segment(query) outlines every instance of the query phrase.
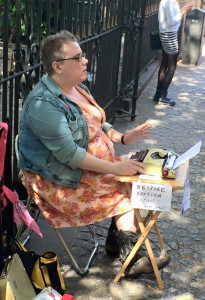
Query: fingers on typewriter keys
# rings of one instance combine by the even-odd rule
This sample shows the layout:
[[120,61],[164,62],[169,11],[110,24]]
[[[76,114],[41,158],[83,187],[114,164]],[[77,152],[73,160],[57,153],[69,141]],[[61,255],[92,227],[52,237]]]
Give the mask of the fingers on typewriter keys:
[[145,174],[146,173],[145,170],[145,166],[141,163],[135,160],[136,159],[131,159],[134,166],[134,174],[132,175],[138,174],[136,173],[141,173]]
[[146,174],[145,166],[141,163],[140,164],[138,171],[139,173]]

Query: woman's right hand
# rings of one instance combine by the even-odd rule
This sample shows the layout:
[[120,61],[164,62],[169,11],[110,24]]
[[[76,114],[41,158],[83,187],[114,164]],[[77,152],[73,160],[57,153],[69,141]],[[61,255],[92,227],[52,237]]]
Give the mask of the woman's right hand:
[[182,7],[180,11],[182,17],[185,13],[186,14],[189,13],[193,8],[194,4],[189,4],[191,5],[186,5],[183,7]]
[[136,173],[141,173],[145,174],[145,166],[141,163],[133,159],[128,159],[130,160],[124,160],[114,163],[114,172],[113,172],[115,175],[130,176],[136,175]]

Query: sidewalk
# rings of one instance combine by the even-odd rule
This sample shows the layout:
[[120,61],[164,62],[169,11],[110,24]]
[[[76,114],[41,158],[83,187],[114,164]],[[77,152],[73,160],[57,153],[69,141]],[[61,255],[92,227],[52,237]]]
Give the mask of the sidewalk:
[[[67,293],[74,295],[74,300],[109,300],[116,299],[125,300],[164,299],[168,300],[175,299],[180,300],[184,299],[188,300],[193,299],[201,300],[205,299],[205,191],[205,72],[205,46],[198,66],[183,65],[179,62],[169,93],[176,102],[176,107],[156,105],[152,100],[155,90],[157,79],[157,71],[137,102],[136,112],[137,116],[135,121],[131,122],[129,118],[125,119],[116,119],[115,128],[121,132],[125,132],[146,121],[150,122],[153,126],[149,139],[140,141],[136,146],[117,145],[115,154],[120,155],[139,149],[154,147],[163,147],[168,148],[180,154],[183,153],[200,140],[202,144],[201,152],[191,161],[189,171],[191,199],[191,209],[187,210],[183,219],[179,218],[183,192],[174,192],[171,213],[161,213],[158,223],[167,250],[172,259],[170,263],[164,270],[164,290],[159,289],[154,275],[144,275],[134,280],[121,279],[116,285],[113,281],[114,277],[118,273],[120,265],[118,259],[115,260],[107,256],[104,250],[104,244],[110,219],[93,225],[99,241],[99,250],[91,266],[90,271],[86,276],[82,277],[76,274],[71,263],[57,239],[53,230],[49,227],[42,217],[40,217],[39,224],[44,236],[44,240],[33,234],[26,248],[42,253],[49,251],[55,251],[58,255],[61,264],[66,266],[64,276],[67,289]],[[83,264],[92,246],[88,234],[85,230],[79,233],[80,241],[76,238],[71,252],[79,256],[80,263]],[[151,233],[150,238],[155,254],[159,255],[159,250],[156,245],[155,236]],[[69,243],[75,229],[64,229],[64,231]]]

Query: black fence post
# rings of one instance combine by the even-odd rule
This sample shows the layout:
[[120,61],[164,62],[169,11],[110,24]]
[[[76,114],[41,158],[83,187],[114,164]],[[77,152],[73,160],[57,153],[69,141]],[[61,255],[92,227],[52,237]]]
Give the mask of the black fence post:
[[140,69],[141,58],[142,46],[142,42],[144,25],[145,15],[146,4],[147,0],[141,0],[141,15],[139,25],[139,32],[137,50],[137,55],[138,57],[136,67],[136,73],[134,77],[134,87],[132,101],[132,106],[131,121],[135,120],[136,114],[135,116],[136,107],[136,103],[138,96],[138,88]]

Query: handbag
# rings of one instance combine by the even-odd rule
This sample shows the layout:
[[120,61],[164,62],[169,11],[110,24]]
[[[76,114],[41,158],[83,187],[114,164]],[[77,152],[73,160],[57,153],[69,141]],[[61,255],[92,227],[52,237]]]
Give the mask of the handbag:
[[162,49],[162,44],[160,38],[159,32],[157,31],[151,31],[150,34],[150,45],[152,50],[157,50]]
[[0,279],[0,300],[14,300],[18,299],[31,300],[36,296],[33,286],[20,258],[18,254],[13,254],[15,255],[8,256],[1,274]]
[[46,252],[46,253],[42,255],[38,255],[33,268],[31,276],[31,280],[35,288],[35,290],[39,290],[40,291],[46,287],[50,286],[55,289],[55,290],[61,294],[64,294],[65,290],[65,285],[63,277],[61,273],[60,267],[58,262],[57,255],[53,252]]
[[52,252],[46,252],[45,254],[41,255],[36,254],[34,251],[27,251],[25,247],[18,241],[14,239],[12,246],[12,250],[10,251],[14,254],[16,253],[18,254],[29,277],[33,285],[36,294],[40,293],[43,289],[50,286],[51,287],[61,294],[64,294],[65,289],[66,291],[64,280],[60,268],[58,260],[56,253]]

